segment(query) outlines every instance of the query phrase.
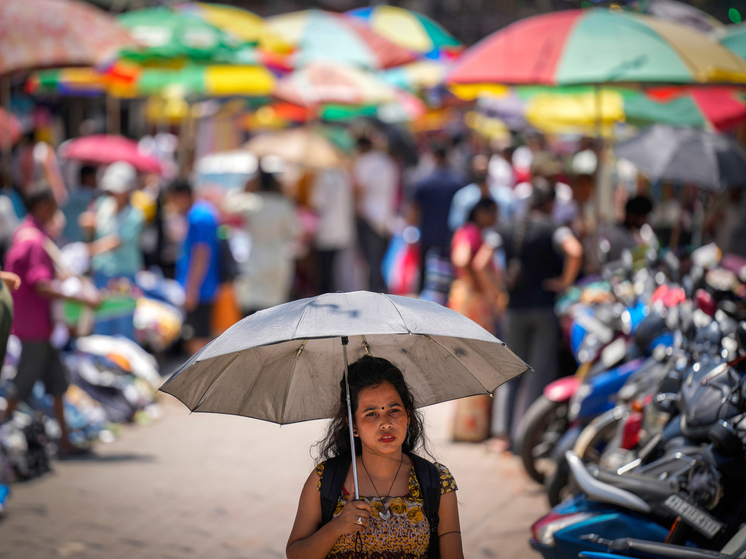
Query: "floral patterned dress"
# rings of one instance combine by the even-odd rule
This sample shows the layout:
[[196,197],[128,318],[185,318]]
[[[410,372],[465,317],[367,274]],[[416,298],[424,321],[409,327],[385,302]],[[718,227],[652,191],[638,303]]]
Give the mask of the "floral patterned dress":
[[[372,513],[370,525],[360,534],[361,537],[356,549],[356,535],[345,535],[340,538],[330,552],[326,559],[356,559],[361,556],[370,559],[426,559],[429,545],[429,522],[425,514],[424,501],[413,466],[409,473],[408,491],[406,495],[385,500],[391,513],[390,517],[385,520],[379,516],[385,509],[380,497],[360,497],[371,505]],[[443,464],[435,463],[440,475],[441,495],[457,490],[456,482],[448,469]],[[334,512],[334,517],[339,515],[350,497],[344,488]],[[324,462],[315,467],[320,480],[316,490],[321,490],[321,480],[324,470]]]

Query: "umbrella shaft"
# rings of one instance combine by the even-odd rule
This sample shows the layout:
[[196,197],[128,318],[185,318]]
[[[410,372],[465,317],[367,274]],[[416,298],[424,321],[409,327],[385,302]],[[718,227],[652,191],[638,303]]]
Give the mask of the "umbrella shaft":
[[344,361],[344,370],[348,418],[348,422],[352,457],[353,479],[354,483],[355,499],[359,499],[358,474],[357,476],[356,456],[355,443],[353,429],[353,419],[351,405],[351,400],[349,387],[348,370],[348,356],[347,351],[348,337],[342,337],[342,342]]

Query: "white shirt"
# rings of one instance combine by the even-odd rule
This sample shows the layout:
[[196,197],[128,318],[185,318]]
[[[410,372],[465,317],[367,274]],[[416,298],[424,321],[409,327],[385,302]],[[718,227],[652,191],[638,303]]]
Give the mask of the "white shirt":
[[342,169],[328,169],[318,173],[314,182],[311,197],[311,203],[319,219],[314,241],[317,249],[322,250],[338,250],[351,245],[354,240],[354,204],[349,173]]
[[388,236],[393,228],[395,219],[394,204],[398,182],[398,167],[391,157],[375,149],[360,155],[357,159],[354,169],[354,178],[361,191],[361,198],[359,208],[361,215],[380,236]]

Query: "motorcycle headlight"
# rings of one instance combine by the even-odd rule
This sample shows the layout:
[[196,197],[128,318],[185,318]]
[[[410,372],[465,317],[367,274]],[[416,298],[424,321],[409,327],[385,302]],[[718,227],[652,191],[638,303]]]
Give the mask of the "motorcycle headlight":
[[551,512],[537,522],[531,527],[533,538],[541,544],[551,546],[555,545],[555,541],[554,537],[555,533],[565,528],[592,518],[594,514],[586,512],[570,514],[564,515]]
[[690,496],[701,506],[707,510],[712,510],[718,503],[722,496],[722,487],[720,481],[720,475],[713,465],[703,462],[697,462],[690,471],[688,477],[688,483]]

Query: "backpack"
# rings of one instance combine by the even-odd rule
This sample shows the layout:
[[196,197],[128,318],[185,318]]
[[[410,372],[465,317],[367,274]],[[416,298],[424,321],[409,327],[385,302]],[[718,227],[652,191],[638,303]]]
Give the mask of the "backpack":
[[[412,460],[424,501],[425,513],[430,525],[430,538],[428,552],[428,559],[439,559],[440,555],[437,531],[439,522],[438,514],[440,498],[440,475],[436,466],[431,462],[414,454],[407,454]],[[351,456],[337,456],[325,462],[321,485],[320,493],[322,512],[321,527],[332,520],[335,508],[351,463]]]

